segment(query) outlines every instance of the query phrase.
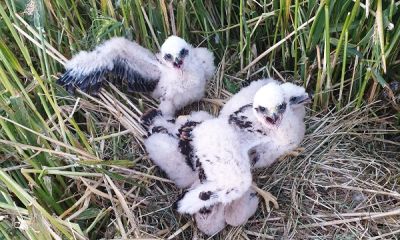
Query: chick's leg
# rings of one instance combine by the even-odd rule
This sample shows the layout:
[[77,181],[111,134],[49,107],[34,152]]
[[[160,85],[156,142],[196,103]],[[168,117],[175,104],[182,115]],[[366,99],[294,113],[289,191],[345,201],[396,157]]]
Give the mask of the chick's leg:
[[270,207],[270,203],[271,201],[275,209],[279,209],[279,206],[276,197],[275,197],[270,193],[267,191],[260,189],[253,181],[252,186],[252,188],[264,199],[267,210],[269,212],[271,211]]

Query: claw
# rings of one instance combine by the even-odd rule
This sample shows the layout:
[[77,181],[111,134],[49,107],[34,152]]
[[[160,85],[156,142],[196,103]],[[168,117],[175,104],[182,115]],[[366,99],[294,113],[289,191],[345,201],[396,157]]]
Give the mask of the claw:
[[190,140],[192,127],[184,127],[186,128],[182,128],[182,130],[179,136],[180,138],[180,140],[185,141],[186,141]]
[[297,148],[288,153],[287,153],[281,157],[280,158],[279,160],[282,160],[287,157],[296,157],[300,155],[305,149],[304,147],[300,147],[298,148]]
[[178,130],[179,132],[178,136],[181,141],[191,141],[191,135],[193,130],[199,123],[200,122],[188,121]]
[[271,201],[275,209],[279,209],[279,205],[276,198],[272,194],[267,191],[261,189],[257,187],[257,186],[253,181],[252,186],[252,188],[264,199],[267,212],[271,212],[270,203]]

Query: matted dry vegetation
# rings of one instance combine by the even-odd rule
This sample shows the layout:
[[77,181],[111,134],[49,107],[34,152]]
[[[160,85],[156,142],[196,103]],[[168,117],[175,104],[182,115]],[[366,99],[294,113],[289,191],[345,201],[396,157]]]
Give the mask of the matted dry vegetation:
[[142,143],[145,132],[138,123],[141,112],[158,104],[146,95],[129,95],[109,85],[97,98],[80,93],[72,97],[54,84],[67,58],[81,49],[89,49],[100,42],[116,35],[135,39],[145,47],[155,50],[169,34],[179,34],[194,44],[209,47],[215,53],[218,64],[216,75],[209,85],[206,98],[200,103],[189,106],[180,113],[204,109],[216,115],[224,102],[245,80],[268,76],[301,84],[315,93],[315,100],[308,110],[306,137],[302,145],[305,149],[298,157],[285,157],[269,168],[257,170],[253,175],[258,186],[273,193],[278,199],[280,208],[268,213],[261,202],[256,213],[246,225],[237,228],[227,227],[213,239],[394,239],[400,236],[400,215],[398,179],[400,175],[399,80],[400,25],[396,24],[400,15],[398,2],[346,0],[328,1],[231,1],[219,0],[139,1],[133,0],[109,1],[82,1],[70,0],[42,1],[6,0],[0,3],[0,182],[0,237],[7,239],[155,239],[207,239],[196,228],[191,216],[179,215],[172,207],[180,192],[146,156]]
[[[254,172],[254,179],[258,185],[276,195],[281,208],[268,213],[263,204],[259,203],[259,209],[246,225],[236,228],[228,227],[214,238],[221,239],[334,239],[386,238],[394,237],[399,230],[400,216],[398,179],[400,172],[400,163],[398,159],[400,152],[397,131],[393,126],[393,116],[383,117],[388,109],[378,102],[356,110],[350,105],[339,111],[332,111],[325,113],[317,113],[309,112],[307,119],[307,134],[303,143],[304,151],[297,157],[285,157],[269,168]],[[80,192],[88,191],[92,193],[92,197],[100,201],[104,209],[108,208],[126,222],[128,215],[133,214],[136,224],[123,224],[123,229],[127,234],[137,226],[140,236],[183,239],[200,238],[207,238],[198,231],[191,217],[179,215],[172,206],[181,191],[174,186],[157,167],[152,164],[143,152],[139,150],[141,156],[136,159],[134,167],[129,169],[117,167],[109,170],[138,181],[139,186],[126,188],[123,184],[117,184],[131,212],[125,212],[121,204],[110,206],[110,201],[100,197],[98,193],[89,191],[85,182]],[[207,99],[207,103],[185,109],[207,109],[212,112],[219,108],[221,98]],[[132,135],[127,133],[121,137],[126,143],[125,150],[134,156],[140,148],[140,141],[131,145]],[[121,112],[113,116],[120,118],[114,124],[135,118],[134,110]],[[107,229],[106,236],[112,237],[117,232],[123,232],[117,220]],[[104,196],[110,191],[110,186],[104,185],[105,179],[100,179]],[[105,103],[111,108],[131,104],[119,102]],[[110,93],[103,91],[104,98]],[[380,117],[375,116],[380,112]],[[131,128],[123,124],[125,128]]]

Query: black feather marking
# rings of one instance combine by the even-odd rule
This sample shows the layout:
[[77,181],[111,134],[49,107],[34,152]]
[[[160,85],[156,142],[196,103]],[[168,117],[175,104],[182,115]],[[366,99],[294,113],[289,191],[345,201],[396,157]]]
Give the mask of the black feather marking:
[[251,81],[253,80],[247,79],[241,82],[241,88],[243,88],[248,86],[253,82]]
[[159,133],[164,133],[168,134],[168,131],[165,127],[161,126],[156,126],[154,127],[153,127],[151,131],[152,131],[152,134]]
[[113,71],[110,72],[110,75],[112,75],[119,81],[124,82],[122,83],[127,82],[127,84],[128,90],[136,92],[149,92],[153,91],[156,87],[159,79],[149,79],[142,75],[138,72],[131,68],[127,61],[123,59],[117,59],[113,61],[114,65]]
[[235,189],[231,188],[227,190],[225,194],[227,195],[231,193],[231,192]]
[[193,164],[194,155],[194,151],[193,147],[191,143],[192,139],[191,138],[191,132],[193,131],[194,127],[198,125],[200,123],[198,122],[193,121],[189,121],[182,125],[182,126],[178,131],[179,143],[178,148],[179,146],[180,151],[185,157],[186,163],[190,166],[193,171],[195,171]]
[[67,81],[67,79],[71,77],[70,72],[70,70],[68,70],[55,82],[58,84],[64,86]]
[[250,104],[242,106],[239,110],[238,110],[229,116],[229,121],[228,119],[229,124],[235,125],[239,127],[241,129],[246,129],[251,131],[250,128],[252,128],[252,122],[250,121],[248,121],[248,117],[240,114],[244,113],[242,112],[253,105]]
[[81,78],[79,82],[77,82],[76,86],[73,87],[79,86],[78,88],[85,92],[88,92],[90,85],[90,78],[91,76],[89,75],[87,75],[82,78]]
[[200,192],[199,194],[199,198],[204,201],[209,200],[211,196],[213,193],[210,191],[206,191],[208,192]]
[[209,207],[208,208],[206,207],[201,208],[199,211],[200,214],[207,215],[211,213],[212,211],[213,206]]
[[78,88],[85,92],[92,93],[97,93],[98,91],[101,87],[101,83],[103,79],[104,71],[101,69],[96,70],[89,74],[84,75],[76,72],[69,69],[57,80],[57,84],[64,86],[66,90],[72,94],[74,93],[76,88]]
[[203,168],[201,163],[197,157],[196,162],[196,169],[197,167],[199,177],[200,183],[202,183],[206,181],[207,177],[205,173],[204,168]]
[[255,148],[251,149],[250,148],[248,155],[249,153],[249,155],[251,166],[253,166],[258,162],[260,157],[258,153]]

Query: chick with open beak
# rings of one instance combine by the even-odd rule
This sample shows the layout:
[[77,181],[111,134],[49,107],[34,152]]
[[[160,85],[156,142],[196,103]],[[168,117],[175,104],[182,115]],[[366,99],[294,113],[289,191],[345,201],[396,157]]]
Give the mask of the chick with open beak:
[[174,48],[165,53],[164,52],[164,57],[163,57],[166,62],[170,64],[175,68],[178,69],[182,69],[182,66],[183,68],[185,58],[189,55],[189,51],[188,47],[184,47],[182,48]]
[[259,121],[266,127],[271,129],[275,129],[279,127],[282,121],[284,115],[288,110],[288,106],[290,106],[291,111],[296,111],[297,107],[301,108],[300,107],[311,100],[310,95],[304,91],[304,88],[295,85],[290,83],[285,83],[281,85],[277,83],[273,82],[268,84],[268,87],[264,87],[259,89],[256,94],[254,98],[253,109],[256,116]]
[[256,94],[254,98],[253,110],[257,118],[265,127],[270,128],[277,128],[280,124],[287,107],[287,104],[283,90],[278,84],[274,83],[270,83],[268,88],[261,88]]
[[282,103],[270,110],[265,107],[261,106],[256,107],[255,110],[260,120],[266,122],[267,124],[274,125],[278,126],[280,123],[282,119],[282,116],[286,109],[286,103],[284,102]]

